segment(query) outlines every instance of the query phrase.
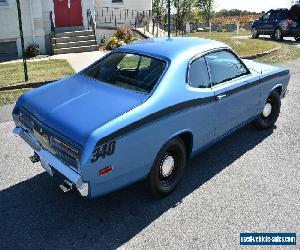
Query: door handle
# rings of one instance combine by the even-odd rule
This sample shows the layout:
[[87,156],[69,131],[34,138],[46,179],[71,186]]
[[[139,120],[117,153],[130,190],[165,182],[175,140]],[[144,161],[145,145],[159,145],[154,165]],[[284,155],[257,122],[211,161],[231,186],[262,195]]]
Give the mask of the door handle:
[[218,95],[217,97],[218,102],[219,101],[227,96],[226,94],[222,94],[224,95]]

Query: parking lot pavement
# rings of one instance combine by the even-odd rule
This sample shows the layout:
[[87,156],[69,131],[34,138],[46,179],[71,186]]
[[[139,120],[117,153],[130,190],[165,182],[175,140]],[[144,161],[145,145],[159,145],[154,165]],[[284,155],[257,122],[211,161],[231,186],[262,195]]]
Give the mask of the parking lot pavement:
[[56,183],[37,164],[33,164],[28,160],[31,150],[19,139],[12,134],[13,125],[12,121],[3,121],[0,126],[0,249],[110,249],[120,247],[124,249],[176,249],[239,249],[239,232],[297,232],[299,248],[300,222],[300,173],[299,169],[300,155],[300,62],[291,62],[286,64],[291,70],[292,74],[289,96],[282,102],[282,111],[275,128],[268,131],[257,131],[250,126],[247,126],[196,157],[190,163],[181,186],[170,196],[164,199],[153,199],[144,189],[144,185],[139,183],[99,199],[90,201],[82,199],[72,192],[64,194],[59,190]]

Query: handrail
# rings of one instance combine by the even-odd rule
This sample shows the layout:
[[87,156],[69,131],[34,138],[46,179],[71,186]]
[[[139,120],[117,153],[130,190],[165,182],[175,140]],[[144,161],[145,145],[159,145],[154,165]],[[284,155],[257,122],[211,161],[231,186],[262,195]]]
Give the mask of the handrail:
[[123,26],[128,27],[134,29],[140,29],[144,35],[149,32],[153,37],[158,36],[165,35],[166,21],[160,21],[157,17],[153,15],[153,10],[138,10],[122,8],[114,7],[100,7],[95,9],[95,15],[94,19],[97,25],[103,25],[111,27]]
[[54,18],[53,12],[51,11],[50,12],[51,29],[51,32],[55,34],[53,35],[55,35],[56,28]]
[[[51,28],[51,32],[53,36],[53,38],[55,38],[56,32],[55,18],[52,11],[50,11],[50,18]],[[53,51],[52,41],[52,39],[50,36],[50,43]],[[54,39],[55,44],[56,44],[56,40]]]
[[88,29],[92,28],[94,35],[95,39],[96,37],[96,24],[94,18],[92,14],[92,12],[89,8],[87,11],[87,19]]

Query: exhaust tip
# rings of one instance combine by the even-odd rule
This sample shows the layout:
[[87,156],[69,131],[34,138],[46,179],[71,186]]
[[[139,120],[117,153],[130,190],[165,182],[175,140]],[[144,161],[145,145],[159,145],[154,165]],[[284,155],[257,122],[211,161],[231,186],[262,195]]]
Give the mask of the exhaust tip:
[[36,163],[40,161],[40,157],[39,156],[35,151],[34,154],[28,158],[30,159],[32,163]]
[[60,185],[59,186],[60,189],[65,193],[71,190],[72,190],[73,186],[73,185],[70,181],[66,180],[64,180],[64,182]]

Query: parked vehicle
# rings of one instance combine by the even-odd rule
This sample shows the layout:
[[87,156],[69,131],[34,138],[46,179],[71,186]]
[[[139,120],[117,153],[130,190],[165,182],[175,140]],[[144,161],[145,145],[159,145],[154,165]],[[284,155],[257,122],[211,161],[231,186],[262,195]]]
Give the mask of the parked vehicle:
[[270,35],[274,39],[278,41],[282,41],[284,37],[294,37],[296,41],[300,41],[300,4],[298,4],[293,6],[290,10],[288,9],[281,9],[271,10],[264,14],[260,19],[255,21],[252,26],[252,38],[257,38],[261,35]]
[[41,161],[42,166],[52,175],[62,176],[65,180],[61,188],[66,191],[76,187],[82,196],[97,197],[140,180],[146,179],[150,190],[156,195],[161,196],[168,195],[177,187],[183,176],[187,160],[217,141],[249,122],[253,122],[258,129],[267,129],[272,127],[279,116],[281,100],[286,94],[290,76],[289,70],[248,60],[242,60],[225,44],[210,40],[195,38],[174,38],[161,38],[144,40],[116,49],[83,71],[67,78],[27,92],[20,97],[13,111],[13,116],[16,126],[14,132],[24,139],[33,149],[35,153],[30,159],[34,162]]

